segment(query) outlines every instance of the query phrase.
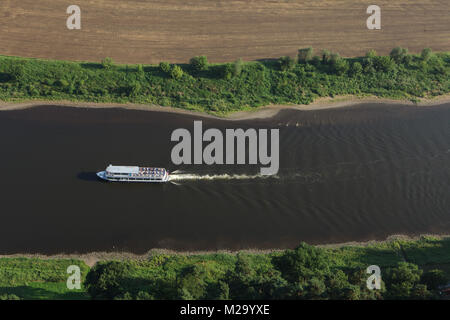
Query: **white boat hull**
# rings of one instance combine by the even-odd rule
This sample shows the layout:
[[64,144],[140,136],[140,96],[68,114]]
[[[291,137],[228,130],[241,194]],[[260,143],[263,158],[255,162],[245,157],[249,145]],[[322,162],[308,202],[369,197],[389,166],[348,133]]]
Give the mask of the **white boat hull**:
[[136,182],[143,183],[159,183],[168,182],[169,180],[169,174],[166,174],[164,178],[160,180],[152,179],[141,179],[122,177],[116,178],[107,176],[105,171],[101,171],[96,173],[97,176],[101,179],[106,181],[117,182],[121,182],[136,183]]

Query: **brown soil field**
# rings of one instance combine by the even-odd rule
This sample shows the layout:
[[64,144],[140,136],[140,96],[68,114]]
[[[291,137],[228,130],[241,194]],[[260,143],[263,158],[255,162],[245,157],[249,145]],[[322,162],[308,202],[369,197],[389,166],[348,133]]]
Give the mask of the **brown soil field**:
[[[107,56],[121,63],[157,63],[161,61],[186,62],[194,55],[207,55],[211,62],[231,61],[240,58],[247,60],[274,58],[285,55],[294,56],[300,47],[313,46],[315,50],[328,49],[338,52],[344,56],[360,56],[370,49],[375,49],[378,53],[386,54],[395,46],[407,47],[412,52],[417,53],[426,46],[438,51],[450,51],[450,5],[448,0],[380,0],[375,2],[381,9],[381,30],[368,30],[366,26],[366,9],[372,2],[357,0],[248,0],[244,1],[226,0],[79,0],[70,2],[58,0],[0,0],[0,54],[43,58],[90,61],[98,61]],[[66,8],[73,3],[81,7],[82,30],[68,30],[66,26]]]

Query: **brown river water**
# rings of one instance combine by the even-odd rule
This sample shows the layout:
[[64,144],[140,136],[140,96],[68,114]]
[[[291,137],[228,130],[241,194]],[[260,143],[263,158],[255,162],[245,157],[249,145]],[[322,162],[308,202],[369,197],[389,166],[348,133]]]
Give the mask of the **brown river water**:
[[[0,112],[0,201],[0,254],[23,253],[82,253],[96,251],[123,251],[143,253],[152,248],[165,248],[177,250],[262,249],[294,247],[302,241],[318,244],[352,241],[381,240],[392,234],[450,233],[450,104],[428,107],[374,104],[364,104],[344,108],[313,111],[284,110],[270,119],[230,121],[170,113],[111,109],[64,108],[51,106]],[[193,120],[203,120],[204,129],[211,128],[278,128],[280,132],[280,169],[276,177],[262,178],[258,176],[260,165],[172,165],[170,154],[175,142],[170,141],[171,132],[178,127],[193,131]],[[100,182],[94,173],[104,169],[108,163],[130,165],[161,166],[174,173],[174,183],[156,184],[127,184]]]

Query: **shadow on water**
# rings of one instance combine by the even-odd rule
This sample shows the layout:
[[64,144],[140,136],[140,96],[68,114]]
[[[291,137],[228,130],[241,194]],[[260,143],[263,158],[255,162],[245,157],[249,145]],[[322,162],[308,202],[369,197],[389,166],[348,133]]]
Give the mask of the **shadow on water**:
[[94,182],[92,181],[99,182],[105,182],[99,178],[96,174],[96,172],[81,172],[77,174],[77,178],[81,180],[85,181]]

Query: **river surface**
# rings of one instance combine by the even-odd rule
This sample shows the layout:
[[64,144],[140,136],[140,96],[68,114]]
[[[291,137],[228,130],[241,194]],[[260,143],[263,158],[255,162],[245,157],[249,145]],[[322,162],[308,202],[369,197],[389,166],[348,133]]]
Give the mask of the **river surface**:
[[[303,241],[315,244],[384,239],[393,234],[450,233],[450,104],[431,107],[416,107],[396,105],[366,104],[344,108],[313,111],[284,110],[273,118],[261,120],[229,121],[170,113],[109,109],[64,108],[45,106],[30,109],[0,112],[0,253],[80,253],[96,251],[123,251],[143,253],[152,248],[166,248],[178,250],[202,250],[260,248],[291,248]],[[175,142],[170,141],[171,132],[177,128],[185,128],[193,132],[193,120],[203,120],[203,128],[231,128],[278,128],[280,132],[280,169],[276,177],[262,178],[258,176],[260,165],[173,165],[170,154]],[[160,166],[175,172],[173,183],[159,184],[125,184],[100,182],[94,173],[103,169],[109,164]]]

